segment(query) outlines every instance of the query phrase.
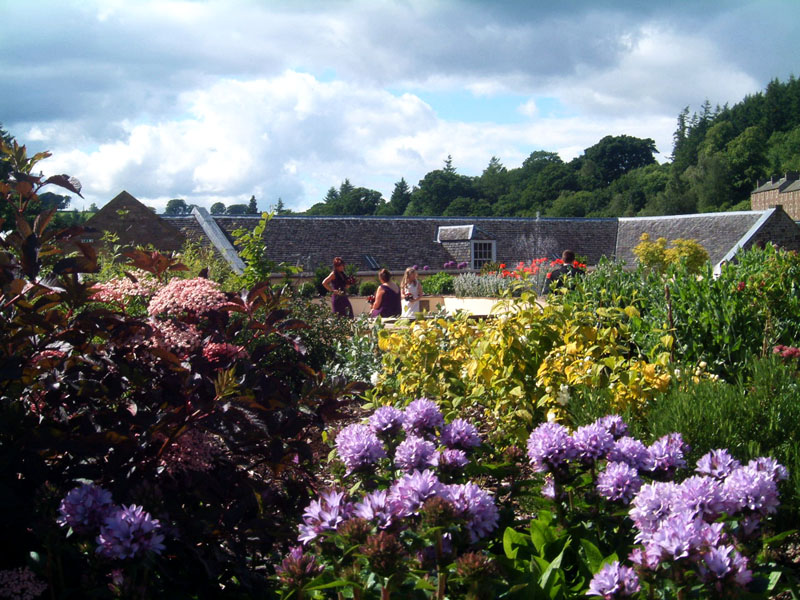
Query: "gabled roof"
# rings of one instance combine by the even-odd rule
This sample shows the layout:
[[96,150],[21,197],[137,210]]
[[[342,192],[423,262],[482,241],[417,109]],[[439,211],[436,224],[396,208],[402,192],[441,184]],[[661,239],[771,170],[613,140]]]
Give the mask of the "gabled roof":
[[177,252],[182,248],[186,240],[185,236],[176,228],[167,221],[161,218],[138,200],[126,191],[123,191],[106,204],[85,223],[87,230],[96,230],[98,240],[101,233],[107,231],[114,232],[118,237],[118,243],[124,247],[146,246],[151,244],[161,251]]
[[725,255],[758,220],[762,215],[762,211],[742,211],[738,212],[709,213],[669,216],[620,218],[618,232],[616,257],[630,265],[637,261],[632,249],[639,243],[642,233],[648,233],[652,241],[662,237],[670,241],[677,239],[694,239],[707,250],[712,264],[717,264]]

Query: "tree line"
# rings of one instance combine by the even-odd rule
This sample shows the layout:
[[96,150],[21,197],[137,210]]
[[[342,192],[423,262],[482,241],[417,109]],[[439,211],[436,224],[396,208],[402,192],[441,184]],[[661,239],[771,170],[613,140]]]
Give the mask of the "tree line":
[[690,115],[688,106],[678,115],[671,160],[659,165],[654,156],[658,151],[653,140],[623,135],[605,137],[571,161],[565,163],[557,153],[539,150],[532,152],[518,168],[507,168],[494,156],[479,176],[460,175],[448,156],[442,168],[429,172],[412,189],[403,177],[397,182],[388,202],[378,191],[355,186],[347,178],[338,189],[331,187],[324,199],[304,212],[310,215],[403,215],[410,216],[595,217],[649,216],[750,209],[749,197],[760,179],[788,171],[800,171],[800,82],[792,75],[787,82],[771,81],[764,91],[748,96],[733,106],[712,107],[707,100],[699,111]]

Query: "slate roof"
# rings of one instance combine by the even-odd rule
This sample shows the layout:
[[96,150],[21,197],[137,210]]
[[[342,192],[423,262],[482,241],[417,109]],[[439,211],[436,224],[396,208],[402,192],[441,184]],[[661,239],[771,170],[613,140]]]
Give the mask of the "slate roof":
[[639,243],[642,233],[649,233],[652,242],[663,236],[666,240],[682,239],[695,239],[708,251],[710,260],[714,264],[718,263],[726,254],[750,229],[762,215],[762,211],[743,211],[739,212],[710,213],[672,216],[619,218],[616,258],[635,265],[636,259],[632,249]]
[[[331,264],[333,257],[339,256],[362,271],[375,271],[377,265],[398,273],[410,265],[428,266],[435,272],[447,262],[468,260],[474,241],[494,241],[496,260],[511,265],[539,257],[558,258],[567,247],[587,258],[588,264],[596,264],[603,256],[623,260],[630,265],[636,264],[632,250],[646,231],[654,239],[694,239],[706,248],[714,265],[731,258],[738,248],[751,246],[755,240],[772,241],[787,249],[800,250],[800,229],[781,207],[764,210],[657,217],[591,219],[458,217],[387,217],[286,215],[272,217],[264,230],[265,254],[270,260],[303,266],[305,272]],[[221,257],[234,261],[233,232],[238,229],[252,230],[260,220],[258,215],[216,216],[197,214],[175,217],[156,215],[124,191],[105,206],[87,223],[100,231],[116,231],[124,243],[132,245],[153,245],[161,250],[178,250],[185,240],[193,240],[218,251]]]

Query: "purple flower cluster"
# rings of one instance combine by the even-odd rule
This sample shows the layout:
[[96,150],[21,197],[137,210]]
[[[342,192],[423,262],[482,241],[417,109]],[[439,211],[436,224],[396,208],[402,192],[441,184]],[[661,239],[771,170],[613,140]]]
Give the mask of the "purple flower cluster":
[[[699,474],[688,478],[681,483],[655,482],[643,485],[638,495],[632,500],[629,514],[637,530],[636,541],[642,545],[631,554],[630,559],[641,568],[656,571],[663,561],[685,561],[707,582],[713,582],[718,587],[727,585],[733,588],[747,584],[752,578],[747,559],[736,550],[736,539],[751,535],[760,525],[764,517],[775,512],[779,504],[777,483],[786,473],[785,468],[769,458],[756,459],[744,467],[724,450],[713,450],[699,459],[696,470]],[[723,514],[736,519],[731,522],[718,521]]]
[[151,515],[140,506],[134,505],[118,507],[113,502],[110,492],[94,484],[84,484],[68,492],[59,505],[59,515],[56,520],[59,525],[71,527],[76,533],[89,534],[99,531],[97,553],[112,559],[126,559],[150,553],[160,554],[164,549],[164,535],[160,533],[161,526],[158,519],[153,519]]
[[396,466],[404,471],[409,472],[430,467],[437,467],[439,460],[439,455],[436,450],[436,446],[431,442],[419,437],[409,436],[397,446],[395,453],[394,462]]
[[458,418],[443,427],[441,435],[441,441],[447,448],[468,450],[481,445],[481,439],[476,428],[470,423],[463,419]]
[[623,462],[609,462],[604,470],[598,475],[596,483],[596,489],[601,496],[611,501],[621,501],[626,504],[633,498],[642,486],[642,481],[638,473],[637,469]]
[[443,268],[446,269],[452,269],[456,268],[457,264],[456,261],[448,261],[443,264]]
[[630,596],[639,591],[640,585],[638,578],[633,568],[624,566],[617,561],[613,561],[602,568],[593,578],[590,583],[588,595],[594,595],[601,596],[605,598],[614,598]]
[[339,525],[349,518],[354,510],[351,503],[345,500],[345,493],[331,490],[322,493],[318,500],[313,500],[305,510],[303,514],[303,523],[299,528],[300,533],[298,540],[304,544],[312,540],[325,531],[335,531]]
[[[556,475],[556,482],[567,470],[569,463],[576,460],[587,467],[603,460],[615,463],[623,463],[639,472],[647,472],[654,476],[672,476],[677,469],[686,465],[684,455],[688,450],[679,433],[670,434],[659,439],[649,447],[627,435],[628,427],[618,415],[608,415],[591,424],[579,428],[571,435],[563,425],[549,422],[539,425],[530,435],[527,443],[529,460],[537,472],[548,472]],[[613,472],[621,477],[622,467],[616,467],[604,477],[604,486],[608,485]],[[604,493],[613,495],[609,488],[604,487]],[[619,498],[629,497],[628,491]]]
[[474,543],[490,534],[496,529],[499,519],[499,512],[491,495],[475,483],[457,484],[443,484],[433,471],[428,469],[421,471],[417,470],[404,475],[393,483],[389,489],[370,492],[354,504],[346,500],[343,492],[330,491],[322,494],[320,499],[312,501],[304,513],[304,521],[300,528],[299,542],[306,544],[327,531],[334,531],[351,517],[363,519],[379,529],[396,528],[402,529],[419,516],[425,502],[432,498],[440,498],[451,504],[456,519],[460,521],[468,535],[470,542]]
[[566,463],[577,456],[577,452],[574,441],[565,427],[557,423],[547,422],[540,425],[531,433],[527,442],[528,456],[536,472],[552,472],[561,469]]
[[163,541],[165,537],[160,532],[160,523],[158,519],[154,519],[141,506],[131,505],[119,509],[106,518],[97,540],[98,545],[97,553],[112,559],[121,559],[132,558],[150,553],[160,554],[164,549]]
[[77,533],[85,534],[97,531],[105,520],[115,509],[111,493],[103,488],[94,484],[85,484],[70,490],[62,500],[59,507],[59,515],[56,520],[59,525],[71,527]]
[[407,434],[422,437],[434,435],[436,429],[442,428],[444,421],[442,414],[435,402],[423,397],[411,402],[405,409],[403,426]]
[[351,424],[340,431],[336,438],[336,448],[349,473],[374,465],[380,459],[386,457],[386,453],[380,440],[369,426],[361,424]]
[[396,408],[391,406],[382,406],[375,410],[370,418],[369,425],[372,431],[379,436],[392,436],[398,434],[402,427],[405,419],[403,412]]

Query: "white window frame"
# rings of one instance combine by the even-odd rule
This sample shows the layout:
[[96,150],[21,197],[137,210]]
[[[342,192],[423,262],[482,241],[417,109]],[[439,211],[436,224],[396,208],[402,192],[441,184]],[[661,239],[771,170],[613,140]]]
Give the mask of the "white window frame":
[[[496,242],[493,240],[471,240],[471,269],[479,270],[484,263],[489,262],[496,262]],[[476,257],[476,246],[478,247],[489,244],[490,248],[490,258],[482,257]],[[477,264],[477,260],[481,261],[480,265]]]

